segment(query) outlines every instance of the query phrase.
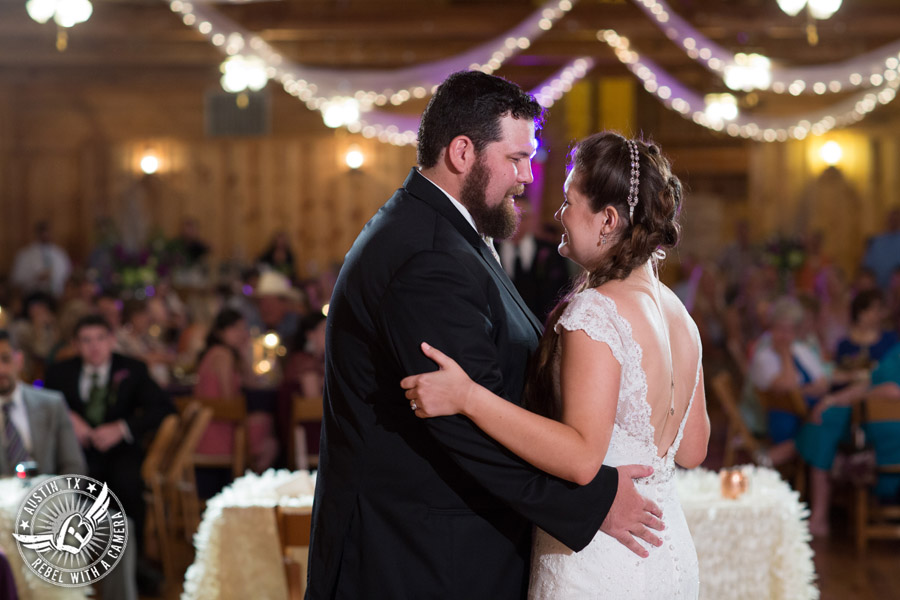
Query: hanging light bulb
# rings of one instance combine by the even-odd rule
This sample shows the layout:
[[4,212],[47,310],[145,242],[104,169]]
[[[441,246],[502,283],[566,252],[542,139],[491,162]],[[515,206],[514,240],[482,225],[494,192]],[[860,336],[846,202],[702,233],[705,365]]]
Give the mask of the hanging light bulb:
[[325,125],[331,128],[335,128],[350,124],[359,121],[360,113],[359,102],[355,98],[345,97],[335,98],[325,103],[321,109]]
[[781,10],[790,16],[795,16],[807,5],[807,0],[777,0],[777,3]]
[[810,14],[813,18],[821,20],[829,19],[840,7],[842,3],[842,0],[809,0],[808,5]]
[[90,18],[93,8],[90,0],[60,0],[57,5],[56,11],[54,15],[54,20],[59,26],[67,28],[86,21]]
[[30,18],[39,23],[43,24],[53,17],[57,9],[57,0],[29,0],[26,3],[26,10]]
[[710,122],[720,124],[726,121],[730,121],[736,118],[738,114],[737,100],[731,93],[723,93],[721,94],[707,94],[704,98],[706,106],[705,113]]
[[92,14],[93,7],[90,0],[27,0],[26,5],[26,11],[32,19],[39,23],[44,24],[51,18],[61,27],[68,28],[88,20]]
[[221,64],[220,70],[223,74],[220,80],[221,85],[226,92],[233,93],[239,93],[247,90],[256,91],[263,89],[268,81],[265,62],[261,57],[236,55],[228,58]]

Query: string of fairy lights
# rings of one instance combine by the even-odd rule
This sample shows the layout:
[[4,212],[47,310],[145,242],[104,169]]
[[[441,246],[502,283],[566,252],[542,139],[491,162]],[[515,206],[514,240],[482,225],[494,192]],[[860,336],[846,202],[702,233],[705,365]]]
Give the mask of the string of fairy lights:
[[[530,47],[533,41],[549,30],[572,9],[576,0],[549,0],[516,26],[502,35],[466,52],[441,60],[400,69],[384,70],[340,70],[312,68],[290,61],[261,38],[228,19],[207,3],[184,0],[165,0],[173,12],[180,15],[184,24],[195,29],[228,56],[222,64],[222,86],[228,92],[259,91],[270,78],[278,81],[287,92],[305,103],[309,109],[321,111],[326,126],[341,127],[395,144],[409,144],[415,141],[415,132],[394,122],[390,114],[376,109],[389,104],[398,106],[414,98],[425,98],[451,72],[468,69],[492,73],[501,67],[509,58]],[[381,118],[374,123],[374,115],[361,116],[373,112]],[[555,81],[548,81],[545,85],[553,86]]]
[[[831,64],[785,68],[762,54],[733,53],[713,42],[673,11],[665,0],[633,0],[681,51],[721,78],[726,87],[735,92],[768,91],[778,94],[832,94],[856,90],[854,96],[846,97],[827,108],[790,117],[752,116],[741,114],[737,98],[730,92],[703,95],[684,86],[681,82],[632,48],[629,40],[612,29],[599,29],[597,39],[611,47],[619,60],[640,80],[645,90],[657,97],[665,106],[700,125],[734,136],[769,142],[800,139],[859,121],[878,106],[892,102],[900,85],[900,40],[853,58]],[[552,0],[544,4],[511,30],[469,51],[442,60],[394,70],[346,70],[311,68],[290,61],[259,37],[224,17],[208,4],[183,0],[165,0],[186,25],[194,28],[228,56],[222,66],[222,86],[230,92],[260,89],[273,78],[290,94],[305,102],[308,108],[320,111],[327,126],[340,128],[398,145],[415,143],[417,119],[378,109],[389,104],[398,106],[414,98],[424,98],[451,72],[468,68],[493,74],[511,57],[530,47],[534,40],[553,28],[573,7],[577,0]],[[579,57],[532,91],[541,104],[548,106],[560,98],[595,65],[591,57]]]

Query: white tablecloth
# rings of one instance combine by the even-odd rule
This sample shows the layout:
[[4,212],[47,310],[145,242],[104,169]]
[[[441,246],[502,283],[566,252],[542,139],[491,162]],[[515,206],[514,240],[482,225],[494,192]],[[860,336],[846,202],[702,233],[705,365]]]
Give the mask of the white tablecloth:
[[279,600],[287,598],[287,585],[283,566],[278,533],[273,508],[277,506],[312,507],[315,478],[305,471],[269,470],[260,476],[250,473],[236,480],[219,494],[209,500],[200,525],[194,539],[196,552],[195,561],[186,572],[182,600],[244,600],[248,598],[263,600]]
[[773,470],[748,466],[744,471],[749,480],[749,490],[735,501],[722,497],[718,473],[700,469],[678,473],[678,492],[698,552],[702,600],[803,600],[820,598],[816,583],[807,521],[808,511],[794,491]]
[[[12,534],[15,530],[15,520],[20,504],[31,488],[25,488],[20,480],[13,478],[1,478],[0,483],[0,546],[9,561],[20,600],[64,600],[84,598],[88,595],[90,587],[72,588],[57,586],[43,580],[31,571],[22,559]],[[45,477],[34,479],[35,485]]]
[[[696,545],[700,566],[701,600],[813,600],[818,598],[806,519],[808,512],[797,496],[774,470],[745,467],[750,489],[736,501],[722,498],[718,473],[699,469],[678,473],[678,492]],[[260,476],[249,474],[237,480],[209,501],[195,539],[196,559],[186,574],[182,600],[221,600],[253,598],[279,600],[288,597],[273,509],[275,505],[312,506],[315,479],[305,471],[295,472],[270,470]]]

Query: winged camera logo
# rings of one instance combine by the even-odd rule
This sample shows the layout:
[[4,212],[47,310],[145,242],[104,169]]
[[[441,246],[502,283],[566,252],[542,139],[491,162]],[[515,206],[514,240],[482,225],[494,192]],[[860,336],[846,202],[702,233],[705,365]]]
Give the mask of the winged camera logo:
[[13,535],[24,561],[34,573],[46,581],[63,587],[77,587],[90,585],[107,575],[120,560],[128,537],[126,517],[119,501],[106,484],[85,476],[63,475],[46,480],[32,490],[20,506],[16,519],[16,531]]

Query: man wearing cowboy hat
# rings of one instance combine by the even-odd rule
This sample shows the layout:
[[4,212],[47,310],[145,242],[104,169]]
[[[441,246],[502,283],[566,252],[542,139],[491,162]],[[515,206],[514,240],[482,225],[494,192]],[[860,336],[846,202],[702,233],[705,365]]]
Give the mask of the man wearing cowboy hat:
[[300,291],[293,287],[287,277],[277,272],[268,270],[262,272],[253,294],[256,306],[256,314],[248,316],[248,324],[251,329],[262,333],[271,331],[277,333],[283,343],[288,342],[294,338],[298,329],[300,320],[299,307],[303,297]]

